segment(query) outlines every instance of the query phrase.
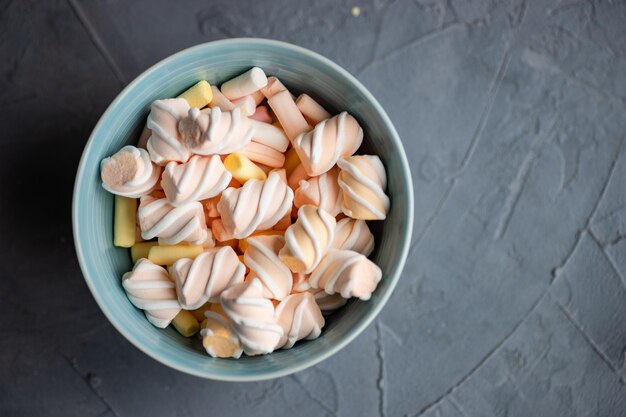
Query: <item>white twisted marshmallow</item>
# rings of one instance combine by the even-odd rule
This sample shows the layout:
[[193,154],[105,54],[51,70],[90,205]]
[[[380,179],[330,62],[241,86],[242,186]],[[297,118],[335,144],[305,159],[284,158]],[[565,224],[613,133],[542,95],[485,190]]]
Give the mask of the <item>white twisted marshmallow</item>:
[[141,259],[135,265],[133,270],[124,274],[122,280],[122,285],[125,290],[130,301],[138,308],[143,310],[148,320],[155,326],[161,328],[167,327],[174,318],[180,312],[181,308],[176,296],[175,285],[170,279],[166,270],[162,267],[154,264],[147,259]]

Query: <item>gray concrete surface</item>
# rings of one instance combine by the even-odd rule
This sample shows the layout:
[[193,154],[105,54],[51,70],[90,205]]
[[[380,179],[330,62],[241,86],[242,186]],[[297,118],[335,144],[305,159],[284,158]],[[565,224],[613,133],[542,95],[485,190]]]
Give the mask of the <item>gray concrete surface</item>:
[[[282,1],[21,1],[0,1],[0,98],[2,129],[0,144],[0,416],[199,416],[203,415],[308,416],[626,416],[624,352],[626,344],[626,149],[626,3],[618,1],[323,0],[312,2]],[[175,51],[200,42],[239,36],[256,36],[285,40],[321,52],[357,75],[386,108],[406,145],[415,184],[416,221],[410,258],[395,294],[374,325],[338,355],[305,372],[269,382],[239,384],[204,381],[166,368],[138,351],[111,327],[89,294],[78,267],[71,238],[70,207],[73,178],[81,150],[93,126],[114,96],[142,70]],[[350,12],[353,6],[361,7],[358,18]]]

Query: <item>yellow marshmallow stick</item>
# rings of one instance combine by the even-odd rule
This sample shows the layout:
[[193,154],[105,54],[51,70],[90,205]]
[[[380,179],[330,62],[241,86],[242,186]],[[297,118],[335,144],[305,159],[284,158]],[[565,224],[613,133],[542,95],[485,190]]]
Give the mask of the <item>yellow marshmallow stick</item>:
[[239,153],[232,153],[225,158],[223,162],[224,166],[239,183],[244,184],[248,179],[253,179],[265,180],[267,177],[266,173],[258,166],[245,156]]
[[190,107],[198,108],[202,108],[208,105],[213,99],[213,95],[211,87],[207,81],[203,80],[197,83],[177,97],[182,98],[188,102]]
[[174,245],[170,246],[166,245],[159,245],[149,248],[148,259],[152,262],[158,265],[171,265],[176,261],[183,258],[194,258],[203,252],[204,248],[199,245]]
[[124,197],[115,194],[114,227],[114,245],[118,247],[130,248],[135,244],[136,236],[136,221],[137,199]]
[[140,259],[144,258],[148,258],[150,249],[153,247],[158,245],[158,242],[154,241],[150,241],[146,242],[139,242],[134,244],[130,249],[132,262],[135,263]]
[[180,334],[185,337],[190,337],[196,334],[200,329],[199,323],[198,322],[192,313],[186,310],[181,310],[171,323]]

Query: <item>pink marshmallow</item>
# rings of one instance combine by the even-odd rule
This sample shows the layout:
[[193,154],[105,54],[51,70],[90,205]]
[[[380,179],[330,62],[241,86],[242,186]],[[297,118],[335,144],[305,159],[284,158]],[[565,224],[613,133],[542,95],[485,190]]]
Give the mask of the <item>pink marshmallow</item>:
[[273,120],[269,112],[269,111],[268,107],[263,105],[264,106],[259,106],[256,108],[254,113],[250,116],[249,117],[254,120],[269,124],[273,123]]
[[253,162],[259,163],[274,168],[278,168],[283,166],[285,161],[285,157],[283,153],[263,144],[255,142],[251,142],[239,151]]
[[300,134],[311,130],[311,128],[299,110],[290,94],[286,89],[275,94],[268,99],[268,103],[278,119],[290,141],[293,141]]
[[300,181],[307,180],[311,177],[306,173],[306,171],[301,163],[291,173],[288,179],[288,184],[290,188],[294,191],[298,189],[300,185]]
[[314,126],[323,120],[325,120],[331,117],[331,114],[328,112],[318,103],[312,98],[306,94],[301,94],[296,100],[295,102],[298,108],[308,123]]
[[281,91],[288,90],[277,77],[271,76],[268,77],[268,81],[266,86],[260,90],[265,97],[269,99],[277,93]]

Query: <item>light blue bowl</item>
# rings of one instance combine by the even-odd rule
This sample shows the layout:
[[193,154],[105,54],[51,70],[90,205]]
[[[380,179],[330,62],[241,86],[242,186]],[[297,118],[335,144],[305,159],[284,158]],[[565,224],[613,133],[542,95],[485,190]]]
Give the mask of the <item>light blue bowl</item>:
[[[407,254],[413,223],[413,200],[411,175],[401,142],[389,118],[374,97],[349,73],[331,61],[308,50],[286,43],[260,39],[233,39],[202,44],[185,50],[165,59],[143,73],[121,92],[103,115],[93,131],[85,148],[77,173],[73,199],[73,219],[74,237],[78,258],[86,281],[95,299],[111,323],[132,343],[151,357],[175,369],[201,377],[219,380],[250,381],[279,377],[305,369],[327,358],[344,347],[365,329],[381,310],[391,294],[400,276]],[[253,67],[258,65],[269,74],[277,76],[295,93],[306,92],[331,111],[347,110],[359,120],[365,132],[364,145],[358,153],[378,154],[386,165],[391,208],[385,222],[372,222],[371,226],[376,238],[376,250],[372,258],[383,270],[383,278],[372,298],[368,302],[352,301],[340,311],[328,318],[321,337],[316,340],[298,343],[293,349],[278,351],[270,355],[233,360],[209,358],[198,340],[184,338],[171,328],[164,330],[153,327],[139,310],[130,303],[121,286],[121,275],[132,268],[128,250],[114,247],[112,241],[113,196],[103,190],[99,178],[99,162],[125,145],[135,143],[145,122],[152,101],[176,96],[202,78],[216,85]]]

